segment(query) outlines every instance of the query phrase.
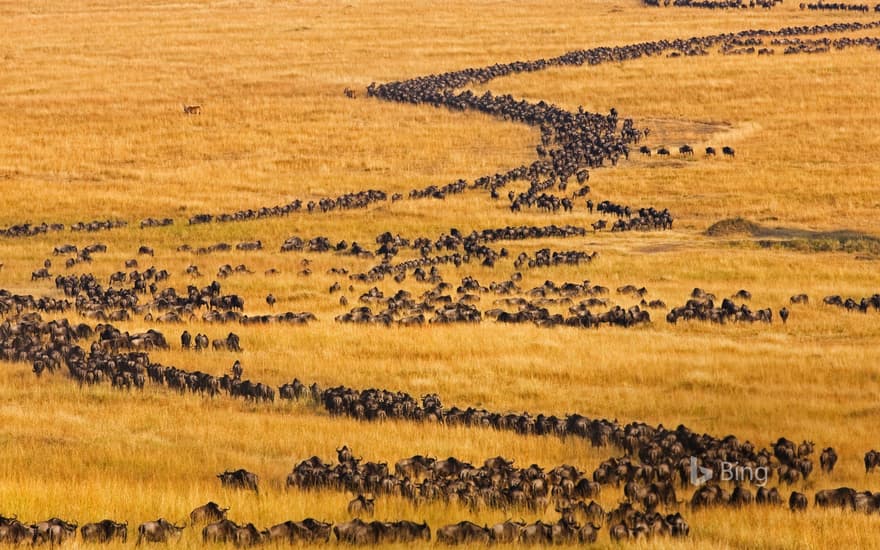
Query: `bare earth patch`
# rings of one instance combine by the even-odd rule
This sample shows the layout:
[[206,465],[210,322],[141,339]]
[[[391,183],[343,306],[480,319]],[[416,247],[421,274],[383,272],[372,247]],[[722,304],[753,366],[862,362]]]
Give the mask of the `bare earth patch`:
[[650,128],[649,143],[670,146],[717,141],[718,136],[734,131],[734,125],[726,121],[705,121],[682,119],[656,118],[644,118],[636,121],[640,127]]

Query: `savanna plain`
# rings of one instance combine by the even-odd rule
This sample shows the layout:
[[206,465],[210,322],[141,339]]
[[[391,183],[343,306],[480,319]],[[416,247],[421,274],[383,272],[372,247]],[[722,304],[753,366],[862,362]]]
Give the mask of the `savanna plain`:
[[[159,330],[170,347],[147,350],[151,362],[221,378],[239,360],[246,378],[276,388],[289,382],[439,395],[445,407],[615,420],[736,438],[772,453],[777,439],[814,442],[813,471],[788,485],[774,476],[783,504],[691,507],[694,486],[676,484],[676,502],[659,506],[661,514],[681,513],[691,528],[687,537],[657,536],[614,542],[604,521],[593,547],[770,548],[880,548],[877,513],[818,507],[813,495],[824,489],[880,490],[878,473],[866,474],[863,458],[878,442],[880,311],[825,304],[824,296],[870,297],[880,291],[880,124],[877,44],[795,53],[729,55],[709,46],[704,55],[653,55],[598,64],[559,65],[467,83],[458,89],[608,116],[612,109],[641,132],[625,154],[588,168],[587,194],[573,176],[540,192],[572,200],[572,209],[512,208],[508,195],[528,192],[529,178],[511,181],[493,198],[473,181],[540,161],[541,127],[483,111],[386,100],[366,92],[368,86],[472,68],[550,58],[574,51],[765,29],[861,22],[866,27],[801,36],[802,40],[878,37],[877,12],[804,10],[790,0],[769,8],[710,9],[645,5],[636,0],[564,2],[118,2],[72,0],[64,2],[0,2],[0,227],[62,223],[64,229],[27,236],[0,235],[0,287],[12,294],[77,301],[54,284],[58,276],[93,274],[103,287],[130,288],[130,271],[166,270],[170,277],[138,295],[141,306],[170,286],[180,294],[218,281],[224,294],[241,296],[245,316],[311,312],[308,323],[219,323],[203,319],[207,307],[172,322],[158,322],[159,309],[128,308],[126,317],[107,322],[79,308],[39,313],[42,322],[64,318],[77,325],[107,323],[130,334]],[[189,526],[189,511],[210,500],[230,508],[228,518],[262,528],[307,516],[339,525],[352,519],[346,507],[358,492],[285,486],[293,466],[314,455],[331,464],[344,444],[365,461],[393,463],[416,454],[479,464],[501,455],[519,467],[573,465],[587,477],[604,461],[626,454],[619,445],[592,446],[590,439],[392,418],[373,422],[330,413],[319,398],[254,400],[171,389],[148,380],[142,389],[77,383],[66,366],[35,376],[32,359],[0,363],[0,515],[30,524],[55,516],[76,522],[127,521],[131,547],[139,524],[161,517],[187,526],[172,547],[203,547],[201,525]],[[387,232],[410,241],[501,227],[584,227],[577,235],[486,242],[505,257],[438,264],[432,283],[405,269],[406,278],[357,279],[382,261],[377,237]],[[489,310],[517,311],[512,295],[533,302],[546,281],[608,288],[594,314],[619,306],[650,312],[647,323],[576,326],[499,322]],[[374,521],[425,520],[432,530],[464,520],[490,526],[508,519],[556,523],[558,506],[470,506],[464,501],[376,494]],[[360,297],[375,287],[388,298],[403,289],[417,299],[446,281],[453,304],[465,276],[480,282],[469,303],[483,314],[479,322],[430,323],[440,302],[413,323],[346,323],[335,319],[363,305],[378,313],[386,303]],[[667,321],[667,313],[691,299],[695,287],[734,302],[773,312],[772,322]],[[610,231],[618,217],[586,208],[586,200],[668,211],[675,220],[668,229]],[[303,208],[285,215],[193,224],[190,218],[288,204],[298,198]],[[543,266],[513,263],[542,249],[596,253],[589,262]],[[370,189],[386,195],[362,207],[308,211],[307,203]],[[184,330],[221,340],[234,331],[242,350],[180,348]],[[221,486],[216,474],[242,468],[259,475],[260,493]],[[292,236],[347,242],[345,251],[279,250]],[[607,511],[625,501],[623,486],[608,483],[594,499]],[[3,310],[4,339],[36,310],[11,307]],[[462,193],[416,199],[410,191],[467,181]],[[53,250],[68,243],[80,250],[97,242],[107,247],[84,262]],[[106,231],[71,231],[74,224],[98,220],[128,222]],[[840,459],[831,473],[820,470],[819,452],[833,446]],[[542,304],[563,317],[586,295],[563,300]],[[792,490],[807,495],[808,509],[793,513],[787,505]],[[390,265],[423,257],[418,249],[402,245]],[[507,296],[487,289],[512,277],[519,291]],[[436,537],[395,546],[439,546]],[[173,219],[169,226],[141,227],[149,219]],[[228,250],[196,251],[217,243],[233,245]],[[258,242],[260,250],[238,250],[235,244]],[[808,294],[809,303],[789,303],[797,294]],[[88,351],[98,332],[77,344]],[[201,113],[185,114],[182,105],[198,105]],[[627,284],[647,294],[618,293]],[[369,253],[351,255],[355,241]],[[455,252],[431,249],[426,258]]]

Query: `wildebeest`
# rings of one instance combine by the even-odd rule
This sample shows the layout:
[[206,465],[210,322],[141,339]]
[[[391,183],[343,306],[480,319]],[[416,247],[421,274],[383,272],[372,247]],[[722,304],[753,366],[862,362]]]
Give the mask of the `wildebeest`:
[[337,458],[340,464],[344,464],[352,461],[354,457],[352,451],[347,445],[343,445],[343,447],[336,450],[337,454]]
[[240,337],[234,333],[230,332],[225,339],[215,339],[211,341],[211,346],[213,350],[224,350],[240,352],[242,351],[240,344]]
[[209,340],[206,334],[198,333],[194,339],[194,350],[199,351],[208,348],[209,344]]
[[[552,542],[552,525],[539,520],[531,524],[527,524],[520,530],[519,541],[528,544],[546,544]],[[438,541],[439,539],[439,531],[438,533]]]
[[829,474],[834,471],[834,465],[837,464],[837,451],[834,450],[834,447],[826,447],[822,449],[822,453],[819,457],[819,464],[821,467],[823,472],[828,472]]
[[78,248],[72,244],[67,244],[55,247],[54,246],[53,253],[54,255],[75,254],[78,252]]
[[630,532],[626,525],[622,523],[618,523],[609,527],[609,535],[612,541],[618,542],[623,540],[627,540],[630,536]]
[[713,483],[708,483],[699,487],[692,496],[691,501],[691,507],[695,509],[699,508],[716,506],[729,503],[730,493],[718,485]]
[[[665,516],[655,512],[646,513],[630,508],[625,515],[620,515],[615,519],[613,513],[609,515],[609,534],[612,541],[650,538],[656,535],[666,535],[677,538],[689,537],[690,528],[684,518],[678,513]],[[588,524],[582,531],[580,540],[586,542],[594,539],[598,527]],[[588,533],[584,536],[584,531]]]
[[234,333],[230,332],[227,336],[226,341],[226,346],[228,350],[233,351],[240,352],[243,350],[240,346],[240,339],[238,335]]
[[774,487],[769,489],[765,487],[759,487],[756,495],[755,502],[760,505],[782,505],[782,499],[778,489]]
[[201,105],[191,105],[183,104],[183,113],[189,115],[201,115]]
[[735,293],[732,297],[733,298],[744,300],[750,300],[752,296],[750,292],[744,289],[740,289],[739,291]]
[[831,507],[836,508],[840,508],[848,510],[855,510],[855,500],[856,492],[853,488],[841,487],[836,489],[821,490],[816,492],[815,497],[815,503],[817,507],[827,508]]
[[606,515],[601,505],[591,499],[588,505],[585,501],[580,501],[575,504],[572,511],[586,523],[590,523],[595,522],[600,524],[604,522]]
[[123,523],[119,523],[109,519],[105,519],[99,522],[84,524],[80,529],[82,539],[84,542],[99,543],[109,543],[116,537],[124,544],[127,540],[127,522]]
[[191,524],[210,522],[216,522],[226,518],[226,514],[229,508],[222,508],[213,501],[209,501],[209,502],[192,510],[190,514]]
[[880,506],[880,494],[875,494],[870,491],[860,491],[855,493],[853,501],[853,511],[871,514],[877,511]]
[[349,502],[347,508],[349,514],[353,516],[358,516],[362,514],[372,516],[375,508],[374,498],[368,498],[360,493],[356,498]]
[[593,543],[597,540],[600,527],[591,523],[581,526],[576,523],[564,520],[560,520],[551,526],[551,540],[553,544],[576,543]]
[[375,544],[378,540],[378,536],[374,529],[372,529],[370,524],[366,523],[357,518],[350,521],[333,526],[333,532],[339,542],[353,544]]
[[797,451],[797,455],[800,459],[808,456],[812,454],[814,450],[814,443],[811,441],[805,441],[798,445]]
[[802,293],[800,294],[794,295],[790,297],[790,304],[809,304],[809,298],[807,294]]
[[265,533],[256,528],[253,523],[249,523],[243,526],[238,526],[234,534],[234,542],[237,547],[241,547],[254,546],[264,541],[268,533]]
[[790,314],[789,310],[785,307],[784,307],[779,310],[779,315],[782,320],[784,324],[787,323],[787,320]]
[[421,479],[430,475],[432,471],[432,467],[436,459],[430,457],[419,455],[414,456],[398,461],[395,465],[395,472],[397,476],[404,477],[408,477],[413,480]]
[[837,295],[830,295],[832,296],[827,296],[823,298],[823,302],[827,305],[834,305],[844,307],[844,302],[841,296]]
[[737,485],[731,493],[729,504],[736,507],[748,506],[752,504],[754,498],[749,489],[741,485]]
[[298,542],[325,542],[329,541],[331,532],[332,524],[315,520],[312,518],[308,518],[300,522],[288,521],[275,525],[267,529],[267,537],[269,541],[276,542],[286,541],[291,544]]
[[240,527],[234,522],[225,518],[205,526],[202,530],[202,539],[203,543],[217,543],[234,542],[237,530]]
[[792,492],[789,499],[789,507],[791,511],[801,511],[806,510],[808,505],[808,501],[806,495],[802,493],[798,492]]
[[492,543],[512,543],[518,541],[521,533],[526,524],[524,521],[514,522],[508,519],[504,522],[495,525],[490,528],[490,535]]
[[487,544],[491,541],[490,530],[485,526],[481,527],[473,522],[467,521],[463,521],[456,524],[447,525],[438,529],[436,533],[436,541],[443,543],[453,545],[468,543],[480,543]]
[[249,380],[232,379],[225,375],[226,382],[221,378],[221,387],[228,382],[228,390],[230,395],[234,397],[241,397],[248,401],[259,402],[274,402],[275,396],[275,391],[272,387],[262,383],[255,383]]
[[735,152],[733,148],[728,146],[724,146],[722,149],[723,155],[733,157],[735,157]]
[[48,542],[53,545],[61,543],[68,538],[75,537],[77,524],[68,522],[57,518],[51,518],[51,519],[31,525],[33,532],[32,544],[36,545]]
[[292,400],[297,400],[305,398],[308,394],[308,389],[299,379],[295,378],[293,382],[285,384],[279,387],[279,396],[281,399]]
[[880,466],[880,452],[872,449],[867,452],[864,457],[864,462],[866,474],[870,473],[878,466]]
[[694,152],[693,148],[689,145],[687,144],[683,144],[683,145],[679,147],[679,154],[683,156],[688,155],[693,156]]
[[393,542],[411,542],[419,540],[426,541],[431,541],[431,532],[428,524],[424,522],[420,524],[410,521],[401,521],[393,522],[392,526]]
[[716,156],[716,151],[714,147],[709,146],[705,148],[705,152],[706,156]]
[[192,341],[192,337],[190,333],[185,329],[181,335],[181,345],[182,349],[190,349]]
[[216,475],[220,479],[222,487],[228,487],[238,489],[244,489],[251,490],[258,493],[258,476],[244,469],[240,469],[233,471],[226,471]]
[[34,532],[33,528],[23,524],[15,518],[7,518],[0,515],[0,542],[11,544],[18,544],[25,541],[30,542],[33,540]]
[[162,517],[154,521],[150,521],[140,524],[138,528],[138,536],[135,545],[139,545],[143,542],[166,542],[172,537],[179,537],[186,526],[176,526]]
[[880,506],[880,495],[874,494],[869,491],[858,492],[851,488],[845,487],[841,487],[836,489],[818,491],[815,496],[816,506],[826,508],[839,508],[845,510],[862,512],[867,513],[874,513]]

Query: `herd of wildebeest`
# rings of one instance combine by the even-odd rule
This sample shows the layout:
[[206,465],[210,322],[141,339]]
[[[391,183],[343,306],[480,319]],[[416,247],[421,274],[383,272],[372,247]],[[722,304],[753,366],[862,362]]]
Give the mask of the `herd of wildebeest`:
[[[361,391],[341,386],[324,389],[295,380],[276,389],[280,400],[302,400],[324,408],[331,417],[342,416],[369,422],[399,421],[511,431],[521,435],[583,439],[596,448],[611,448],[619,451],[588,474],[571,465],[514,467],[513,460],[494,456],[479,467],[451,456],[443,460],[419,454],[396,461],[392,470],[386,462],[363,461],[344,445],[338,452],[336,465],[314,456],[296,464],[284,482],[289,491],[337,490],[358,494],[347,509],[355,516],[373,513],[376,500],[391,496],[406,498],[416,507],[429,502],[456,503],[471,510],[494,509],[542,514],[551,508],[561,515],[556,523],[508,521],[491,527],[465,522],[439,527],[433,534],[439,542],[591,542],[604,527],[614,541],[659,536],[687,536],[690,528],[679,510],[685,503],[693,510],[709,507],[780,506],[785,502],[779,488],[769,483],[791,486],[807,481],[814,472],[814,444],[780,438],[765,448],[731,435],[720,437],[694,432],[682,424],[673,429],[636,422],[627,423],[572,414],[561,417],[543,414],[495,412],[473,407],[446,407],[435,393],[416,398],[403,392],[371,389]],[[0,326],[0,357],[7,361],[32,361],[36,376],[65,365],[72,380],[84,385],[107,383],[124,391],[148,384],[214,397],[228,396],[269,404],[275,401],[276,387],[243,378],[243,367],[237,360],[222,377],[165,366],[151,360],[148,351],[171,347],[166,338],[155,329],[138,334],[123,333],[110,324],[72,324],[66,319],[42,320],[33,299],[2,293],[5,313],[18,308],[17,319],[6,318]],[[331,532],[342,542],[361,544],[429,540],[432,532],[426,523],[363,521],[357,518],[335,526],[312,519],[281,524],[263,530],[220,517],[203,529],[203,540],[233,542],[244,547],[264,541],[327,541]],[[0,542],[60,542],[74,535],[76,524],[54,518],[34,525],[3,517]],[[688,487],[695,466],[721,472],[724,462],[752,472],[763,468],[766,473],[760,484],[752,479],[739,480],[731,490],[711,481],[696,488],[687,504],[676,493]],[[880,494],[843,487],[815,492],[814,505],[870,513],[880,511]],[[107,519],[81,528],[83,540],[102,542],[126,536],[126,524]],[[184,527],[161,519],[138,527],[138,541],[162,542],[177,535]],[[259,477],[239,468],[217,474],[222,486],[259,492]],[[607,511],[592,499],[623,486],[623,499],[619,506]],[[826,446],[818,457],[822,474],[832,472],[839,460],[835,449]],[[807,495],[792,490],[787,503],[797,512],[807,507]],[[866,474],[880,466],[880,453],[871,449],[864,457]],[[179,341],[182,349],[191,348],[191,335],[184,330]],[[238,338],[231,332],[225,340],[239,346]],[[194,521],[202,518],[200,508],[193,512]],[[642,288],[620,289],[638,295]],[[805,301],[804,296],[793,296],[793,302]]]
[[[202,530],[202,542],[231,542],[243,547],[265,542],[328,542],[332,533],[339,542],[354,544],[431,541],[432,529],[423,521],[363,521],[359,517],[373,515],[377,500],[392,496],[407,498],[415,508],[430,502],[454,503],[475,511],[486,508],[542,514],[551,508],[560,515],[556,523],[507,521],[491,526],[464,521],[440,527],[433,534],[440,543],[593,543],[604,526],[612,540],[689,536],[690,528],[679,509],[686,504],[692,511],[710,507],[782,506],[785,502],[778,487],[767,487],[773,481],[790,486],[806,480],[813,474],[814,442],[796,443],[782,437],[763,448],[729,435],[721,438],[692,431],[682,424],[674,429],[634,422],[624,425],[615,420],[592,419],[576,413],[562,417],[540,414],[498,413],[476,408],[445,407],[435,393],[417,399],[405,393],[374,389],[360,391],[341,386],[325,389],[295,380],[278,388],[281,399],[311,400],[325,408],[331,416],[343,415],[365,421],[394,420],[512,431],[524,435],[583,439],[598,448],[612,447],[621,453],[600,463],[591,474],[567,464],[548,469],[535,464],[520,468],[502,456],[488,458],[480,467],[453,457],[441,459],[420,454],[398,460],[391,469],[387,462],[364,461],[345,445],[338,450],[335,465],[315,456],[296,463],[284,483],[287,490],[303,491],[326,490],[358,494],[346,507],[354,519],[334,525],[311,518],[298,522],[288,521],[265,529],[228,520],[225,510],[212,501],[191,511],[191,524],[208,523]],[[205,373],[192,373],[152,363],[145,352],[109,353],[93,348],[86,361],[110,380],[128,373],[185,391],[202,392]],[[0,327],[6,351],[11,335],[34,344],[18,357],[32,354],[54,334],[68,343],[55,349],[69,353],[72,363],[84,353],[74,342],[89,331],[54,321],[42,323],[33,318],[16,326],[7,321]],[[56,518],[28,525],[14,517],[0,517],[0,543],[60,543],[74,537],[78,524]],[[880,494],[844,487],[815,491],[815,506],[870,514],[880,511]],[[676,493],[692,484],[694,466],[722,471],[724,462],[752,472],[762,468],[767,472],[759,481],[749,478],[739,479],[731,490],[713,481],[698,486],[688,502],[680,500]],[[82,540],[89,542],[126,541],[127,523],[107,519],[80,527]],[[173,541],[186,528],[161,518],[138,525],[137,543]],[[222,487],[259,492],[259,476],[242,468],[217,474]],[[241,380],[242,369],[237,363],[224,383],[217,379],[216,387],[236,396],[235,385],[268,388],[274,401],[274,390],[265,385]],[[623,486],[623,498],[617,507],[607,511],[593,499],[605,491],[618,490]],[[822,474],[832,473],[839,459],[836,451],[828,446],[819,455]],[[788,508],[798,513],[808,507],[807,495],[793,490],[788,497]],[[864,457],[866,474],[880,466],[880,452],[871,449]]]
[[[265,296],[269,314],[247,314],[242,296],[224,293],[217,279],[206,285],[169,286],[173,273],[153,266],[140,270],[138,258],[153,261],[157,252],[146,244],[105,282],[93,273],[68,272],[96,261],[108,248],[102,243],[81,247],[66,242],[32,272],[31,281],[54,280],[55,295],[36,296],[0,290],[0,360],[29,363],[38,378],[65,368],[70,379],[84,387],[105,383],[126,392],[152,386],[219,399],[226,395],[271,407],[274,401],[304,401],[335,416],[378,422],[387,420],[502,430],[525,435],[583,439],[598,448],[612,448],[617,452],[589,473],[571,465],[514,467],[514,461],[498,456],[476,465],[457,459],[414,455],[394,463],[364,461],[343,445],[334,464],[315,456],[295,464],[285,483],[288,491],[345,491],[357,495],[346,508],[353,520],[335,525],[312,518],[261,528],[227,519],[228,509],[211,502],[192,510],[189,525],[161,518],[138,525],[136,543],[173,541],[184,529],[202,525],[202,541],[249,546],[264,542],[340,542],[353,544],[404,543],[435,540],[442,543],[590,543],[605,529],[612,540],[689,536],[690,528],[680,508],[781,506],[786,502],[778,486],[792,486],[833,471],[839,457],[831,446],[820,451],[820,474],[813,474],[814,444],[780,438],[766,446],[677,427],[566,415],[495,412],[473,407],[445,407],[436,393],[417,398],[405,393],[378,389],[324,388],[295,379],[279,387],[246,378],[239,360],[222,376],[154,363],[148,352],[173,346],[158,328],[132,333],[112,325],[137,319],[167,325],[197,320],[219,324],[307,323],[319,320],[310,312],[275,313],[276,297]],[[683,305],[669,307],[643,286],[630,284],[611,289],[590,281],[545,283],[523,289],[523,270],[586,265],[600,258],[596,251],[542,249],[516,253],[501,244],[546,239],[580,239],[600,232],[672,230],[674,218],[667,207],[625,205],[594,198],[589,183],[590,170],[618,162],[651,133],[611,109],[608,115],[569,110],[541,101],[536,103],[465,89],[503,76],[561,66],[594,65],[660,55],[671,57],[705,55],[714,47],[723,54],[773,53],[771,46],[785,46],[785,53],[812,53],[852,47],[878,47],[878,38],[811,39],[798,37],[874,29],[880,22],[760,30],[569,52],[556,58],[513,62],[367,86],[367,98],[482,113],[541,129],[536,161],[493,175],[398,193],[370,190],[227,213],[192,215],[186,222],[195,225],[364,208],[387,201],[437,199],[471,191],[486,192],[492,201],[501,200],[505,186],[510,213],[534,209],[547,215],[578,209],[600,218],[586,225],[510,226],[467,231],[454,228],[437,236],[403,236],[387,231],[370,243],[294,235],[277,244],[279,253],[326,254],[376,261],[372,267],[359,273],[338,265],[327,272],[338,279],[326,290],[341,306],[358,305],[334,318],[336,322],[402,326],[483,321],[592,328],[608,325],[634,327],[652,323],[650,310],[662,310],[668,323],[696,320],[717,323],[773,322],[772,307],[751,308],[751,294],[743,289],[721,297],[696,287]],[[464,521],[432,529],[426,522],[361,520],[374,513],[376,502],[391,496],[407,499],[415,508],[429,502],[455,503],[470,510],[495,509],[542,515],[550,508],[560,515],[553,523],[508,520],[491,526]],[[82,525],[56,518],[34,523],[0,515],[0,543],[57,544],[79,536],[86,542],[127,541],[128,523],[108,519]],[[870,513],[880,511],[880,494],[843,487],[815,492],[814,505]],[[225,327],[214,334],[179,332],[182,351],[240,353],[247,344]],[[687,502],[676,495],[691,485],[695,467],[719,472],[725,463],[767,474],[760,483],[742,478],[730,489],[714,480],[699,484]],[[202,257],[216,253],[267,253],[271,244],[254,239],[234,244],[180,245],[175,252]],[[468,274],[455,283],[447,281],[449,268],[473,264],[490,269],[510,265],[514,274],[485,284]],[[880,293],[864,297],[825,296],[823,304],[853,311],[880,311]],[[259,476],[242,468],[216,474],[222,486],[259,493]],[[1,237],[25,237],[65,231],[61,223],[22,223],[0,230]],[[771,7],[780,1],[674,1],[672,5],[721,8]],[[127,227],[125,220],[98,220],[70,225],[71,232],[92,232]],[[799,293],[775,312],[783,323],[810,298]],[[387,277],[399,285],[409,278],[425,286],[423,293],[378,288]],[[244,263],[220,265],[216,279],[254,274]],[[593,499],[623,486],[622,501],[608,511]],[[810,502],[805,494],[791,490],[787,503],[792,511],[803,511]],[[148,218],[139,222],[140,230],[174,225],[174,218]],[[640,155],[670,157],[675,148],[639,146]],[[864,457],[866,474],[880,466],[880,452],[870,450]],[[677,150],[681,162],[694,156],[694,147],[682,142]],[[190,264],[181,276],[194,280],[203,276],[198,265]],[[297,276],[311,276],[311,260],[302,259]],[[737,158],[732,146],[722,146],[722,157]],[[703,160],[718,156],[715,146],[708,146]],[[524,191],[511,188],[518,181],[529,184]],[[70,310],[81,320],[63,317]]]
[[[554,196],[550,190],[566,191],[570,178],[576,178],[578,186],[584,186],[589,177],[589,171],[628,156],[630,149],[649,133],[648,129],[637,129],[631,119],[621,120],[613,107],[607,115],[586,112],[582,108],[574,113],[543,101],[532,103],[507,95],[497,96],[488,91],[479,95],[464,87],[474,84],[485,84],[494,79],[512,74],[538,71],[556,67],[619,63],[644,57],[665,55],[669,57],[705,55],[713,48],[724,54],[754,53],[757,46],[760,53],[774,53],[772,48],[761,48],[766,41],[785,40],[790,44],[785,53],[811,53],[819,51],[797,37],[873,30],[880,22],[853,22],[811,26],[787,27],[776,30],[751,30],[683,39],[650,41],[631,45],[571,51],[555,58],[513,62],[367,86],[366,95],[380,100],[442,107],[456,111],[473,111],[539,128],[542,142],[537,147],[538,158],[529,165],[522,165],[502,173],[479,177],[469,184],[464,180],[412,190],[406,195],[373,189],[314,199],[295,199],[284,204],[217,214],[201,213],[187,218],[190,225],[218,222],[232,222],[284,216],[299,212],[324,213],[340,210],[365,208],[389,200],[433,198],[437,199],[471,190],[486,190],[497,201],[499,188],[518,181],[527,181],[529,185],[527,192],[510,195],[512,210],[540,203],[562,205],[563,198],[572,202],[584,193],[582,188],[567,196]],[[25,237],[65,230],[64,223],[38,223],[24,222],[0,230],[0,236]],[[880,40],[872,37],[828,39],[828,48],[878,47]],[[97,220],[92,222],[79,222],[69,227],[73,231],[94,231],[127,226],[124,220]],[[141,229],[172,226],[174,218],[148,218],[138,222]],[[694,153],[691,145],[683,144],[678,149],[682,156]],[[733,147],[724,146],[724,155],[734,157]],[[715,156],[715,147],[708,147],[705,156]],[[357,97],[357,92],[346,88],[346,96]],[[671,150],[663,145],[657,152],[663,155]]]
[[[648,288],[631,284],[615,288],[619,300],[638,301],[629,307],[615,302],[610,288],[589,281],[557,283],[549,279],[539,286],[522,288],[523,271],[556,266],[589,264],[599,256],[597,252],[543,248],[531,254],[524,251],[515,256],[498,242],[550,238],[576,238],[590,234],[585,227],[552,225],[507,227],[465,233],[454,228],[435,238],[408,238],[384,232],[370,246],[342,241],[335,244],[327,237],[285,239],[280,251],[327,252],[342,258],[356,250],[357,257],[378,259],[379,263],[363,273],[351,273],[346,267],[332,267],[327,274],[340,278],[326,289],[329,297],[339,293],[338,304],[348,306],[353,299],[360,304],[334,318],[339,323],[418,325],[437,323],[477,323],[489,318],[501,323],[531,323],[544,327],[561,326],[597,328],[604,324],[628,327],[652,322],[650,310],[664,310],[667,323],[696,320],[717,322],[773,322],[774,312],[770,307],[754,309],[748,304],[753,295],[743,288],[725,298],[696,287],[685,304],[669,308],[662,299],[651,299]],[[245,314],[244,299],[236,294],[224,294],[219,280],[202,287],[190,283],[182,290],[168,285],[169,271],[152,266],[144,270],[112,272],[106,286],[92,273],[57,275],[53,282],[64,297],[19,295],[4,291],[0,296],[0,313],[20,313],[27,308],[46,313],[63,313],[73,308],[81,317],[102,323],[127,321],[136,318],[155,323],[179,323],[197,320],[211,323],[248,325],[274,323],[303,324],[318,320],[311,312]],[[505,279],[484,284],[469,274],[456,283],[445,280],[441,267],[475,263],[492,268],[504,260],[517,271]],[[880,309],[880,293],[862,297],[825,296],[822,303],[864,313]],[[221,339],[185,332],[184,344],[198,351],[209,348],[241,351],[238,339],[231,333]],[[622,220],[663,219],[667,212],[641,208],[634,217],[631,208],[602,201],[597,210]],[[401,288],[387,294],[375,284],[389,277],[399,285],[409,278],[430,286],[420,294]],[[787,322],[792,310],[809,302],[807,295],[797,294],[775,312],[783,323]],[[99,329],[104,346],[142,348],[139,343],[131,344],[121,336],[112,336]],[[33,281],[52,277],[49,258],[31,277]],[[81,254],[73,244],[54,247],[55,254]],[[264,303],[274,310],[277,299],[268,293]],[[373,284],[367,291],[355,292],[355,284]],[[106,251],[106,246],[98,243],[83,249]],[[396,257],[407,252],[416,257],[396,262]],[[184,275],[198,274],[198,268],[191,264]],[[306,277],[312,273],[307,267],[299,274]]]

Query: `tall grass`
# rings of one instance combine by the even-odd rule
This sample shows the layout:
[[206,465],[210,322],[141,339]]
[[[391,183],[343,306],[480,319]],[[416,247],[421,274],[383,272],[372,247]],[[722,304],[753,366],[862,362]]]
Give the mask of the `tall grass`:
[[[671,209],[676,218],[674,231],[645,234],[591,233],[581,238],[503,243],[513,255],[545,246],[600,252],[593,264],[523,271],[524,290],[551,280],[646,286],[650,296],[678,306],[695,286],[726,296],[748,288],[754,307],[782,307],[793,293],[808,292],[814,304],[794,307],[788,325],[667,325],[660,310],[649,328],[587,330],[494,325],[406,328],[359,327],[332,322],[345,309],[327,289],[339,281],[352,304],[371,286],[326,273],[332,266],[367,271],[377,260],[336,255],[277,252],[290,235],[370,243],[384,230],[411,238],[508,225],[584,224],[596,220],[579,206],[572,214],[513,213],[483,193],[383,204],[364,210],[188,227],[190,215],[231,211],[374,188],[392,193],[482,176],[532,161],[538,131],[480,115],[343,97],[343,88],[519,59],[534,59],[587,47],[871,17],[803,12],[794,5],[731,12],[642,8],[638,2],[409,2],[168,4],[77,0],[62,3],[1,3],[0,224],[125,218],[129,228],[92,234],[65,232],[25,239],[0,239],[0,289],[58,296],[51,283],[31,282],[30,275],[58,244],[105,242],[109,252],[67,271],[56,257],[52,274],[92,272],[104,281],[144,244],[156,247],[156,257],[138,257],[141,267],[166,268],[177,289],[210,283],[221,264],[245,264],[254,272],[222,280],[224,292],[240,293],[250,313],[268,313],[267,292],[279,298],[274,311],[312,311],[320,320],[308,326],[241,327],[190,323],[158,327],[174,343],[184,328],[218,338],[233,330],[241,335],[243,354],[155,352],[153,359],[184,368],[220,374],[241,358],[247,377],[278,385],[292,379],[440,394],[445,403],[517,412],[572,413],[689,427],[721,436],[730,433],[763,446],[780,436],[835,447],[842,458],[833,476],[816,473],[796,491],[838,486],[877,489],[877,477],[865,477],[860,457],[876,443],[880,315],[851,313],[818,304],[825,294],[870,295],[880,287],[876,259],[869,254],[760,247],[750,235],[706,236],[704,230],[721,219],[743,217],[787,234],[852,230],[878,236],[876,52],[860,49],[809,56],[649,58],[623,64],[550,70],[491,81],[487,90],[603,112],[612,107],[654,130],[647,145],[734,146],[737,159],[660,160],[637,157],[590,174],[594,199]],[[232,507],[231,518],[263,525],[309,516],[343,522],[349,494],[285,491],[282,481],[296,462],[316,454],[328,461],[343,442],[367,459],[390,461],[417,453],[479,461],[501,453],[520,465],[572,463],[587,471],[616,452],[577,441],[399,422],[368,424],[330,417],[309,404],[248,405],[239,401],[180,396],[158,388],[124,394],[105,387],[80,389],[61,373],[36,380],[25,364],[3,364],[0,379],[0,513],[34,521],[55,515],[83,522],[111,517],[136,523],[161,516],[177,521],[209,499]],[[654,542],[655,547],[810,548],[878,546],[870,517],[812,510],[796,517],[785,510],[691,511],[682,506],[693,533],[686,543]],[[392,498],[378,500],[378,519],[426,519],[433,528],[468,517],[482,523],[536,515],[520,510],[470,512],[455,505],[430,504],[418,509]],[[492,269],[473,264],[440,267],[447,282],[472,274],[486,286],[515,272],[510,259]],[[222,490],[214,474],[242,466],[261,475],[260,496]],[[176,249],[261,238],[266,250],[196,256]],[[411,280],[375,283],[388,295],[403,287],[418,296],[430,287]],[[176,218],[172,227],[140,230],[136,222],[147,216]],[[138,318],[118,325],[131,332],[155,326]],[[623,497],[606,487],[600,502],[612,507]],[[201,116],[183,116],[181,103],[202,104]],[[198,530],[187,530],[182,547],[199,547]],[[189,264],[200,266],[202,278],[183,274]],[[479,308],[490,309],[495,296],[484,294]],[[301,274],[303,259],[311,260],[309,277]],[[637,301],[612,295],[624,307]]]

